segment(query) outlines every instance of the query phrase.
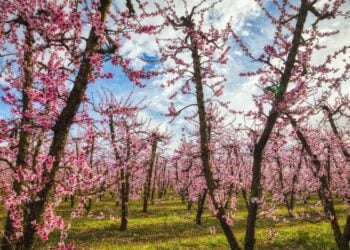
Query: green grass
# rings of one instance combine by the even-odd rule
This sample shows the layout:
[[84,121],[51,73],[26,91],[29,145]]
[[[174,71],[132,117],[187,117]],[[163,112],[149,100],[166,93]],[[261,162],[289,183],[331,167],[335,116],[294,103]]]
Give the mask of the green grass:
[[[114,206],[114,202],[105,197],[105,201],[93,202],[92,212],[96,215],[101,211],[106,215],[106,219],[100,220],[86,216],[69,221],[71,225],[67,242],[75,242],[76,249],[123,249],[127,250],[160,249],[228,249],[226,240],[215,217],[207,210],[203,216],[203,226],[194,225],[195,210],[188,211],[185,205],[179,199],[172,200],[168,199],[159,204],[150,205],[149,213],[145,214],[141,212],[141,201],[130,202],[130,216],[128,229],[125,233],[118,230],[120,220],[110,220],[109,215],[117,217],[120,209]],[[285,208],[281,207],[276,213],[280,221],[263,218],[258,220],[256,231],[257,242],[256,249],[336,249],[329,222],[325,220],[317,223],[313,223],[309,221],[297,220],[288,218]],[[244,239],[246,210],[244,204],[240,202],[234,223],[233,230],[241,245]],[[50,236],[49,242],[44,243],[36,241],[35,249],[45,249],[56,244],[59,236],[57,231]],[[59,207],[58,212],[67,218],[71,210],[68,202]],[[344,211],[340,203],[336,206],[342,225],[345,218]],[[270,238],[268,232],[272,230],[277,231],[275,239]],[[216,234],[210,234],[209,227],[216,227]],[[305,207],[299,204],[295,210],[301,212]],[[2,214],[2,222],[4,219],[4,214]],[[285,217],[288,221],[283,221]]]

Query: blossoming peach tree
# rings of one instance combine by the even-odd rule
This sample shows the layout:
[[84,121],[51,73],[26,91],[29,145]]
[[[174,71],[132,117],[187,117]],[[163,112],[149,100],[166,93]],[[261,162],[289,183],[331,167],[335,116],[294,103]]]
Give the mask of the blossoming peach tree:
[[[101,78],[112,78],[113,74],[104,71],[103,66],[108,59],[113,64],[121,67],[131,80],[141,86],[140,79],[150,77],[153,73],[140,70],[131,70],[130,59],[124,59],[119,53],[120,44],[129,39],[130,32],[149,33],[155,30],[155,26],[142,26],[139,21],[141,17],[137,15],[130,0],[124,9],[114,8],[110,0],[77,1],[73,0],[55,1],[23,1],[2,1],[0,4],[3,14],[0,18],[0,32],[2,65],[1,74],[5,82],[3,101],[11,107],[12,119],[1,120],[2,132],[2,148],[1,152],[2,162],[6,163],[6,173],[9,178],[3,183],[5,192],[3,197],[8,214],[2,243],[3,249],[29,249],[33,246],[34,235],[37,231],[43,240],[47,239],[47,234],[55,228],[64,228],[62,218],[55,216],[53,210],[56,203],[50,198],[62,189],[55,188],[57,173],[63,166],[62,161],[69,132],[73,123],[82,123],[77,114],[80,106],[87,98],[85,94],[88,84],[96,81]],[[78,166],[73,162],[65,167]],[[42,227],[46,228],[45,234],[40,233]],[[58,246],[64,248],[64,242]]]

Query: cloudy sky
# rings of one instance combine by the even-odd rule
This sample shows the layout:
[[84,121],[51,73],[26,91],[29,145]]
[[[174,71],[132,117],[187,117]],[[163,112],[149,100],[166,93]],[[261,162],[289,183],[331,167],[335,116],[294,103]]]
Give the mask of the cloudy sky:
[[[186,95],[177,95],[174,100],[168,100],[176,87],[162,88],[159,86],[166,81],[166,76],[152,79],[146,83],[146,87],[142,88],[138,88],[125,78],[118,68],[107,67],[117,74],[114,81],[100,81],[89,88],[89,93],[92,93],[102,86],[109,89],[117,95],[126,95],[134,88],[134,99],[141,99],[146,96],[145,103],[149,104],[143,115],[152,119],[153,126],[160,125],[163,129],[168,128],[172,133],[174,137],[173,145],[176,145],[181,135],[181,130],[185,122],[182,115],[170,123],[171,118],[165,116],[168,111],[168,107],[171,101],[175,103],[177,110],[193,102],[193,97]],[[265,43],[270,31],[269,24],[261,14],[259,9],[254,0],[236,1],[225,0],[217,5],[215,9],[211,10],[206,18],[206,27],[213,25],[220,29],[224,29],[227,23],[230,22],[234,30],[244,38],[254,39],[254,46],[250,48],[255,52],[260,51]],[[226,75],[228,81],[225,85],[224,95],[220,97],[220,100],[231,101],[234,108],[240,110],[247,110],[254,107],[251,98],[251,94],[258,90],[250,79],[246,79],[239,77],[239,73],[253,67],[249,59],[246,59],[238,47],[230,41],[231,50],[229,54],[230,59],[226,67],[220,68],[220,73]],[[154,38],[147,35],[137,35],[130,41],[124,44],[121,51],[126,57],[135,58],[134,63],[137,67],[145,66],[145,62],[137,58],[143,57],[146,55],[155,58],[159,57],[159,52]],[[183,2],[179,0],[176,4],[178,16],[181,16],[185,10]],[[169,38],[177,35],[170,29],[165,29],[160,36]],[[187,6],[190,9],[201,1],[189,1],[191,5]],[[215,1],[206,1],[210,5]],[[123,3],[117,7],[124,8]],[[152,8],[152,0],[149,6]]]
[[[181,129],[184,124],[183,116],[176,118],[173,122],[169,123],[171,119],[165,116],[168,111],[168,107],[170,102],[169,97],[172,93],[173,88],[161,88],[160,85],[165,81],[164,77],[157,77],[146,82],[146,86],[142,88],[135,87],[118,67],[111,66],[108,62],[105,66],[105,71],[113,72],[115,77],[111,80],[107,80],[103,79],[89,85],[87,92],[90,97],[103,88],[111,91],[117,96],[127,96],[133,89],[135,101],[145,98],[145,102],[149,105],[143,112],[143,116],[152,119],[153,126],[160,125],[163,129],[168,128],[172,133],[174,137],[174,141],[173,146],[176,145],[181,135]],[[266,44],[270,41],[273,36],[274,31],[272,26],[255,2],[254,0],[224,0],[206,15],[206,27],[213,25],[218,28],[224,28],[228,21],[234,30],[248,46],[254,55],[258,55]],[[223,96],[219,97],[222,101],[231,101],[231,107],[237,110],[245,111],[255,109],[251,96],[259,91],[254,78],[245,78],[239,77],[239,73],[249,71],[259,66],[257,63],[252,63],[250,59],[246,58],[236,44],[235,45],[231,39],[230,43],[231,49],[229,53],[230,60],[226,66],[218,69],[227,79]],[[132,39],[123,44],[120,52],[126,57],[131,58],[135,67],[153,67],[139,59],[146,57],[159,58],[159,52],[154,38],[147,35],[134,35]],[[327,26],[322,26],[323,30],[338,29],[342,31],[338,36],[333,37],[331,41],[325,40],[324,42],[328,44],[330,50],[340,46],[348,41],[347,35],[350,34],[350,23],[348,18],[347,21],[335,21],[327,22]],[[178,109],[187,104],[193,102],[193,97],[188,96],[178,95],[174,101]],[[182,0],[173,0],[176,4],[176,10],[180,16],[184,13],[185,8]],[[0,102],[0,117],[7,117],[10,109]],[[159,35],[168,38],[176,36],[174,32],[169,29],[166,29]],[[114,1],[114,8],[125,8],[124,1]],[[328,52],[324,50],[324,54],[316,55],[314,61],[321,60]],[[194,1],[189,1],[188,8],[190,9],[201,1],[196,0]],[[350,93],[350,83],[344,86],[345,92]],[[265,0],[267,8],[271,8],[271,0]],[[150,1],[149,8],[154,8],[154,1]],[[207,5],[213,4],[214,0],[208,0]],[[350,3],[348,2],[345,7],[350,10]],[[0,79],[0,84],[4,85],[3,79]],[[149,22],[156,22],[160,20],[152,20]],[[320,2],[327,2],[327,0],[320,0]]]
[[[233,30],[240,35],[254,55],[259,55],[263,48],[272,38],[274,34],[273,27],[254,0],[236,1],[228,0],[224,0],[211,10],[206,18],[206,24],[208,28],[211,24],[222,30],[229,21],[232,26]],[[251,96],[260,91],[256,86],[256,79],[252,78],[241,78],[238,73],[249,71],[259,66],[257,63],[252,63],[251,59],[245,57],[238,46],[231,40],[230,43],[231,49],[229,54],[230,60],[226,66],[218,69],[221,73],[226,74],[227,80],[223,96],[220,96],[220,100],[231,102],[231,107],[236,110],[246,111],[255,109]],[[181,135],[180,129],[184,126],[185,122],[182,115],[169,124],[170,119],[163,115],[168,112],[168,107],[170,102],[169,97],[173,92],[173,88],[160,88],[160,84],[164,82],[165,78],[156,78],[148,82],[145,88],[140,89],[135,88],[135,98],[138,99],[145,97],[149,107],[144,111],[144,116],[152,118],[154,124],[163,124],[160,126],[170,128],[173,132],[175,146]],[[348,22],[343,20],[327,21],[327,25],[322,25],[321,29],[325,31],[340,29],[340,34],[331,38],[328,38],[323,41],[329,48],[321,53],[315,55],[313,59],[316,62],[323,60],[328,52],[340,47],[348,42],[347,34],[350,34],[350,23],[348,18]],[[154,38],[144,35],[137,37],[124,45],[121,52],[126,56],[132,58],[137,58],[145,55],[157,57],[159,53]],[[114,83],[109,83],[105,85],[117,95],[124,95],[133,88],[133,84],[129,83],[127,79],[116,73],[117,77]],[[190,96],[178,95],[175,99],[175,104],[178,109],[194,101]],[[180,17],[184,10],[183,1],[179,0],[175,0],[176,4],[176,9]],[[168,38],[175,36],[174,32],[169,30],[165,30],[162,35]],[[267,0],[266,5],[269,10],[274,13],[271,2]],[[344,86],[345,93],[350,93],[350,83]],[[190,9],[200,1],[188,1],[192,4],[187,7]],[[134,60],[134,64],[145,64],[140,60]],[[348,10],[350,9],[349,1],[344,8]],[[210,0],[206,2],[209,4],[215,2]],[[328,0],[323,0],[318,2],[321,4]],[[152,7],[152,0],[149,6]],[[297,5],[300,1],[295,1]],[[113,70],[118,72],[118,68]],[[122,4],[118,7],[123,8]]]

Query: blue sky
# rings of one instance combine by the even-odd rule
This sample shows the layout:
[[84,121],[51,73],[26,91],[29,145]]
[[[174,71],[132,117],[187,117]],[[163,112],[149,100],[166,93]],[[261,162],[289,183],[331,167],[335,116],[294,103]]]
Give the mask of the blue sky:
[[[100,91],[102,87],[111,91],[118,96],[123,96],[134,88],[135,98],[140,98],[147,97],[146,102],[149,102],[149,107],[146,112],[148,116],[155,118],[157,125],[164,120],[167,124],[167,119],[164,119],[164,115],[167,111],[167,106],[169,102],[164,95],[161,99],[156,96],[164,91],[151,80],[147,83],[145,88],[139,88],[134,86],[120,68],[114,66],[107,62],[103,70],[106,72],[112,72],[115,78],[111,79],[100,79],[95,83],[89,84],[87,92],[89,97],[93,93]],[[137,38],[137,43],[133,42],[131,48],[127,49],[128,45],[124,45],[122,49],[125,49],[125,54],[131,58],[136,57],[153,60],[158,58],[157,54],[157,50],[154,45],[154,39],[149,41],[148,42],[149,37],[141,36]],[[244,27],[244,30],[248,31],[252,29],[256,29],[255,25],[250,26],[242,25],[242,21],[249,12],[246,9],[253,6],[247,2],[244,4],[238,4],[237,9],[244,13],[239,20],[234,21],[236,24],[241,23],[238,31]],[[219,9],[210,12],[209,22],[223,22],[225,25],[225,20],[230,16],[226,13],[224,13]],[[10,108],[2,102],[0,102],[0,117],[8,117],[10,114]],[[147,70],[159,65],[148,63],[142,66]],[[249,22],[254,24],[254,19],[259,16],[255,15]],[[123,3],[115,3],[118,7],[123,8]],[[226,1],[225,5],[231,6],[230,1]],[[0,84],[5,85],[3,80],[0,78]],[[179,11],[183,11],[183,7],[179,6]],[[244,62],[239,67],[246,67]],[[0,89],[0,97],[4,94]],[[231,9],[236,9],[233,5]],[[240,60],[245,58],[240,56]],[[251,11],[255,11],[256,7],[251,9],[255,9]]]
[[[168,127],[173,133],[175,137],[175,145],[179,138],[184,121],[183,117],[179,117],[169,125],[170,118],[164,116],[168,109],[170,90],[161,88],[160,85],[164,79],[160,77],[155,78],[147,81],[144,88],[135,87],[129,80],[119,67],[106,63],[104,71],[113,73],[113,79],[100,79],[95,83],[89,85],[87,91],[88,96],[92,97],[92,92],[96,101],[97,93],[102,87],[113,92],[117,96],[127,96],[133,88],[135,101],[146,98],[145,102],[149,106],[143,113],[144,116],[153,120],[153,125],[162,124],[162,129]],[[215,10],[211,11],[207,19],[208,25],[213,24],[220,28],[224,28],[227,21],[231,19],[231,23],[233,28],[256,56],[260,54],[263,48],[271,39],[273,35],[273,30],[269,21],[261,12],[253,0],[240,1],[224,0]],[[256,93],[258,90],[255,85],[255,79],[243,78],[239,77],[239,72],[254,70],[259,65],[243,55],[240,49],[231,41],[232,48],[230,54],[231,59],[226,67],[221,69],[228,79],[222,99],[231,101],[231,106],[238,110],[245,110],[254,109],[254,105],[251,99],[252,94]],[[146,63],[139,58],[143,58],[153,60],[158,58],[158,55],[154,37],[143,35],[135,35],[132,40],[124,44],[121,49],[121,53],[126,57],[132,59],[132,63],[137,67],[143,67],[149,70],[162,65]],[[8,117],[10,113],[9,108],[0,101],[0,117]],[[193,101],[192,97],[185,96],[175,100],[180,105]],[[334,24],[337,27],[343,28],[350,32],[350,27],[342,23]],[[114,3],[122,9],[124,1]],[[183,7],[180,3],[177,7],[179,12],[184,11]],[[165,33],[165,36],[172,36],[172,33]],[[0,79],[0,84],[4,85],[3,79]],[[3,93],[0,89],[0,97]],[[193,1],[194,4],[199,1]],[[338,42],[342,40],[340,37]]]

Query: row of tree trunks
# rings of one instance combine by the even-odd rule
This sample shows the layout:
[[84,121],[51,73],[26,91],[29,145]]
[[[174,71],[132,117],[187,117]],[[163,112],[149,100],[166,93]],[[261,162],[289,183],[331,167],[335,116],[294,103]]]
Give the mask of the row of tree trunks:
[[330,160],[328,157],[326,165],[326,170],[327,174],[320,175],[320,173],[322,166],[321,162],[316,154],[314,154],[311,147],[302,131],[300,130],[296,121],[293,117],[289,116],[289,119],[292,125],[296,130],[296,133],[298,138],[305,150],[316,170],[314,175],[318,177],[321,184],[318,194],[323,204],[325,213],[328,217],[333,231],[333,235],[335,239],[337,246],[339,250],[349,250],[350,236],[350,215],[347,216],[346,223],[343,232],[340,227],[335,209],[331,190],[330,189],[330,178],[331,178],[329,170],[330,164]]

